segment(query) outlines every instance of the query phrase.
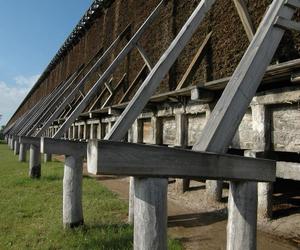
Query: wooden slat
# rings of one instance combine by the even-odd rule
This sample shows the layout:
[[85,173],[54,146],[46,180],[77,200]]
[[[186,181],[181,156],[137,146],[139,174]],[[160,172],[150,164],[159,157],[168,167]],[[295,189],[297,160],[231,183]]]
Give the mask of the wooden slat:
[[152,70],[153,66],[149,58],[146,53],[146,52],[142,46],[140,46],[139,42],[138,44],[137,42],[136,47],[144,61],[147,66],[150,72]]
[[110,103],[113,99],[117,93],[119,89],[122,85],[125,79],[127,74],[125,74],[127,73],[123,74],[123,76],[117,84],[113,90],[113,92],[111,94],[102,105],[101,109],[102,109]]
[[176,89],[177,90],[181,89],[182,88],[188,84],[190,81],[191,83],[192,77],[193,77],[201,62],[205,54],[205,49],[211,37],[212,33],[211,31],[205,38],[197,52],[187,70],[180,81]]
[[277,26],[284,29],[289,30],[294,30],[299,32],[300,30],[300,23],[295,21],[290,20],[280,17],[279,16],[275,22],[276,26]]
[[128,96],[129,94],[132,90],[143,77],[146,74],[147,70],[147,65],[145,64],[139,72],[136,77],[130,85],[124,94],[121,98],[118,103],[120,104],[124,102]]
[[55,154],[62,155],[74,155],[75,152],[77,156],[85,156],[87,151],[87,143],[85,142],[74,141],[57,139],[47,138],[41,138],[40,141],[41,149],[41,153]]
[[234,3],[238,13],[243,25],[245,31],[249,41],[251,41],[253,38],[255,33],[255,29],[250,17],[247,7],[244,1],[245,0],[233,0]]
[[[138,144],[118,142],[94,140],[88,143],[88,153],[98,148],[98,158],[88,163],[94,163],[95,167],[99,166],[98,171],[102,174],[133,176],[162,177],[179,177],[206,178],[211,179],[234,180],[257,181],[275,181],[276,169],[276,165],[275,161],[230,155],[223,155],[205,152],[195,152],[188,150],[178,149],[159,146],[153,146]],[[95,156],[94,152],[91,156]]]

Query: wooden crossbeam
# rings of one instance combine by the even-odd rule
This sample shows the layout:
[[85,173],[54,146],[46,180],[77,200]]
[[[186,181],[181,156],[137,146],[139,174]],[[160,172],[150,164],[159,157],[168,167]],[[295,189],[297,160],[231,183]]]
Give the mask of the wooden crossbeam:
[[40,138],[41,153],[55,154],[62,155],[72,155],[75,153],[79,156],[85,156],[87,151],[87,143],[85,142],[74,141],[58,139],[46,138],[41,137],[43,138]]
[[252,21],[251,20],[247,7],[244,1],[245,0],[233,0],[234,3],[240,18],[247,36],[249,41],[251,41],[253,38],[255,33],[255,29]]
[[287,30],[294,30],[299,32],[300,30],[300,23],[295,21],[290,20],[280,17],[278,17],[276,21],[275,22],[275,23],[277,26]]
[[137,42],[136,47],[144,61],[147,66],[150,72],[152,70],[153,66],[151,62],[149,57],[148,57],[146,52],[142,46],[138,43]]
[[103,174],[121,175],[130,176],[164,177],[187,178],[205,178],[210,179],[233,180],[272,182],[276,180],[276,165],[275,161],[260,159],[250,158],[232,155],[226,155],[203,152],[195,152],[188,150],[178,149],[159,146],[153,146],[138,144],[108,141],[100,141],[94,140],[88,143],[88,157],[95,157],[92,159],[88,159],[89,167]]
[[141,81],[142,78],[144,78],[147,72],[147,66],[146,63],[138,73],[136,77],[133,81],[129,86],[125,93],[124,94],[121,98],[118,103],[120,104],[123,103],[131,92],[133,88],[137,85],[139,81]]
[[119,81],[113,90],[111,94],[106,100],[101,107],[101,109],[102,109],[108,105],[115,96],[125,80],[127,74],[126,73],[122,75],[124,76],[119,80]]
[[212,33],[211,31],[205,38],[197,52],[187,70],[180,81],[177,87],[176,86],[176,90],[178,90],[182,88],[188,84],[191,80],[200,64],[205,54],[205,50],[211,37]]

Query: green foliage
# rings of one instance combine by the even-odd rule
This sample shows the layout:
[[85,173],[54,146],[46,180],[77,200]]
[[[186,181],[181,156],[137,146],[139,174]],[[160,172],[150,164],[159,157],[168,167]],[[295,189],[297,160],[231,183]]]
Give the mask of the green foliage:
[[[79,228],[74,230],[64,230],[62,226],[62,188],[63,164],[59,162],[55,161],[42,166],[42,178],[39,180],[32,180],[27,177],[28,167],[28,163],[19,163],[17,159],[4,143],[0,145],[0,249],[104,249],[132,249],[133,228],[125,223],[127,218],[127,204],[119,199],[117,195],[109,191],[98,182],[91,178],[85,177],[83,181],[83,199],[85,226]],[[170,239],[169,244],[169,249],[181,249],[180,243]]]

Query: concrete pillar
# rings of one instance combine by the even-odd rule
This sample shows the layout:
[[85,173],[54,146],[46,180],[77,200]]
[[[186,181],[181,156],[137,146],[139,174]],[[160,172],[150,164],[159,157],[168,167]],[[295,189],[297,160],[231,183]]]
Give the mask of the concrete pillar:
[[14,144],[14,153],[15,155],[19,155],[20,145],[18,139],[19,138],[16,138]]
[[130,177],[129,190],[129,207],[128,218],[128,222],[129,224],[133,224],[134,222],[134,177]]
[[26,162],[27,146],[25,144],[21,143],[20,144],[19,159],[20,162]]
[[52,155],[47,153],[45,153],[44,156],[44,161],[45,163],[53,161],[52,160]]
[[228,205],[228,213],[227,236],[227,250],[237,250],[241,249],[246,250],[256,250],[257,214],[257,182],[231,182],[230,187]]
[[134,185],[135,196],[134,205],[134,249],[153,250],[158,250],[167,249],[167,189],[168,181],[167,179],[151,178],[135,178]]
[[[212,203],[220,202],[222,199],[222,195],[223,183],[222,181],[212,180],[207,180],[206,183],[206,202],[209,203],[214,204]],[[206,122],[207,122],[210,116],[212,111],[212,107],[208,106],[206,112]]]
[[84,221],[83,217],[82,200],[82,172],[83,158],[80,156],[65,156],[64,178],[63,181],[63,223],[65,228],[71,228],[76,227],[82,225]]
[[29,168],[29,177],[34,178],[40,178],[41,174],[41,166],[40,151],[40,147],[36,145],[31,144],[30,147],[30,151]]

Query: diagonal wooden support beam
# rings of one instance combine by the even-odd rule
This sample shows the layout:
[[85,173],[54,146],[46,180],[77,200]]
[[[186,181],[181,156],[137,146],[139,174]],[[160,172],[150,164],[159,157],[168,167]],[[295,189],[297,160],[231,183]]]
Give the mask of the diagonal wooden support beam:
[[111,75],[117,68],[120,64],[127,56],[130,53],[144,33],[150,26],[158,16],[160,12],[167,3],[167,0],[162,0],[153,11],[127,44],[110,65],[105,71],[100,79],[96,81],[92,88],[88,92],[85,97],[68,118],[56,133],[53,138],[60,138],[69,127],[78,117],[85,109],[90,102],[94,97],[97,91]]
[[247,36],[250,43],[253,38],[255,33],[255,29],[252,21],[251,20],[246,4],[245,4],[244,0],[233,0],[234,3],[240,18]]
[[213,4],[214,4],[215,0],[202,0],[191,15],[169,47],[162,56],[149,74],[118,120],[116,122],[110,132],[106,135],[105,139],[114,140],[121,140],[126,134],[128,130],[146,105],[149,100],[154,93],[157,87],[163,79],[177,59],[179,55],[185,47],[190,40],[192,36],[196,31],[206,14],[210,9]]
[[187,85],[187,83],[191,81],[204,56],[206,54],[204,53],[212,34],[212,32],[210,32],[206,37],[202,43],[196,54],[193,59],[187,70],[180,81],[177,87],[176,86],[176,90],[178,90],[182,88]]
[[205,152],[196,152],[188,150],[178,149],[159,146],[151,146],[147,145],[108,141],[103,141],[91,140],[88,144],[87,152],[88,162],[89,172],[106,174],[132,176],[190,178],[200,178],[227,180],[273,182],[276,178],[276,165],[275,161],[260,159],[250,158],[232,155],[217,154]]

